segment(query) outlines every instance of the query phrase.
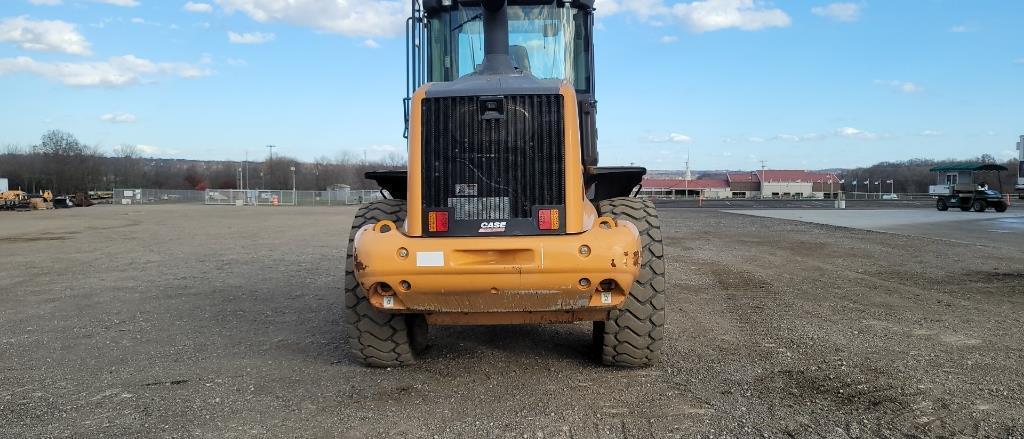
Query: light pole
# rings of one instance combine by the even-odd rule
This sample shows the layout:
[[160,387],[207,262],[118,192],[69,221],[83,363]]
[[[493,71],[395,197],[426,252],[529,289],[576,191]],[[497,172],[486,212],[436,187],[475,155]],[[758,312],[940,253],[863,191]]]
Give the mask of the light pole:
[[295,173],[296,169],[293,165],[290,168],[292,174],[293,186],[293,205],[297,205],[296,192],[296,180]]
[[277,147],[274,145],[268,145],[265,147],[267,147],[269,151],[269,155],[266,173],[268,177],[272,177],[271,172],[272,174],[273,160],[273,149]]

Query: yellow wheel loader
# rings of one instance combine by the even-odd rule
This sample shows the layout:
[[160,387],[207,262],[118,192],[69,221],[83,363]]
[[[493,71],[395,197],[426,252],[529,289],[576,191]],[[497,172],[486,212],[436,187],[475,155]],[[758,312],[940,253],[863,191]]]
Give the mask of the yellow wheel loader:
[[425,349],[429,325],[471,325],[593,322],[594,346],[604,365],[645,366],[657,360],[663,343],[665,319],[665,269],[659,219],[652,203],[631,196],[647,170],[639,167],[598,167],[593,46],[594,0],[432,0],[412,0],[412,15],[407,22],[408,96],[405,101],[409,157],[407,170],[367,172],[390,198],[361,207],[352,225],[346,265],[345,316],[352,355],[367,366],[391,367],[412,364]]

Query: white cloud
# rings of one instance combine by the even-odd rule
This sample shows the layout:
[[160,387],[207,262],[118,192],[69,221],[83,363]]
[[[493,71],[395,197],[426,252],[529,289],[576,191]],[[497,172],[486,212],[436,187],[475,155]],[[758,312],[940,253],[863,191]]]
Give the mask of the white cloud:
[[920,133],[921,136],[930,137],[939,137],[943,135],[944,134],[940,131],[932,130],[925,130]]
[[244,67],[248,65],[248,64],[245,60],[241,59],[231,58],[227,58],[224,62],[230,66],[237,67]]
[[93,2],[98,3],[102,3],[116,6],[127,7],[135,7],[139,5],[139,1],[135,0],[92,0]]
[[29,0],[29,3],[36,5],[51,6],[55,6],[63,4],[62,0]]
[[764,7],[764,3],[753,0],[705,0],[689,3],[677,3],[671,9],[671,14],[692,32],[704,32],[735,28],[748,31],[752,31],[775,27],[788,27],[791,23],[790,17],[780,9]]
[[620,4],[618,0],[595,0],[594,6],[597,17],[602,17],[614,15],[618,13],[623,12],[623,8]]
[[1024,65],[1024,58],[1018,58],[1013,61],[1014,64],[1023,65]]
[[860,19],[861,7],[858,3],[843,2],[838,3],[833,3],[823,6],[813,7],[811,10],[813,14],[824,17],[843,22],[854,22]]
[[958,33],[962,33],[971,32],[972,30],[969,26],[965,25],[957,25],[950,28],[948,32]]
[[835,134],[841,137],[863,140],[876,140],[880,138],[879,134],[863,131],[855,128],[849,127],[843,127],[836,130]]
[[228,32],[228,41],[234,44],[261,44],[275,40],[275,35],[272,33],[263,33],[259,32],[245,33]]
[[25,16],[21,16],[0,20],[0,42],[14,43],[25,50],[59,52],[77,55],[91,55],[90,44],[82,34],[78,32],[76,25],[58,20],[32,20]]
[[658,40],[663,44],[669,44],[677,42],[679,38],[675,36],[665,35],[667,36],[663,36]]
[[131,24],[132,23],[139,24],[144,24],[147,22],[142,18],[138,17],[134,17],[130,19]]
[[877,85],[886,85],[903,93],[912,94],[923,92],[923,88],[913,82],[896,80],[876,80],[873,82]]
[[190,79],[210,75],[211,71],[193,65],[181,63],[158,63],[131,55],[110,57],[107,61],[97,62],[40,62],[28,57],[0,58],[0,76],[19,73],[33,74],[71,86],[103,86],[112,87],[132,85],[144,82],[150,82],[161,76],[169,76]]
[[686,135],[677,133],[671,133],[667,135],[652,135],[647,137],[647,142],[660,143],[688,143],[692,142],[692,138]]
[[164,148],[159,147],[151,145],[142,144],[138,144],[134,146],[140,153],[152,156],[158,155],[167,156],[172,156],[176,155],[180,152],[174,149]]
[[765,142],[766,139],[759,137],[753,136],[755,137],[750,137],[747,139],[749,142],[756,143],[760,143]]
[[380,44],[376,41],[372,39],[366,39],[362,44],[364,47],[376,49],[375,48],[380,48]]
[[228,13],[239,11],[259,22],[282,22],[348,36],[362,36],[366,37],[395,36],[402,34],[407,16],[408,1],[386,0],[367,2],[344,0],[215,0],[218,5]]
[[205,3],[198,3],[189,1],[183,6],[183,10],[188,12],[199,13],[209,13],[213,11],[212,5]]
[[799,135],[789,134],[779,134],[772,138],[775,140],[779,140],[789,142],[801,142],[805,141],[822,140],[825,136],[820,134],[812,133],[808,134]]
[[114,123],[133,123],[137,121],[136,115],[129,113],[124,113],[121,112],[117,113],[113,113],[105,114],[99,118],[103,121]]

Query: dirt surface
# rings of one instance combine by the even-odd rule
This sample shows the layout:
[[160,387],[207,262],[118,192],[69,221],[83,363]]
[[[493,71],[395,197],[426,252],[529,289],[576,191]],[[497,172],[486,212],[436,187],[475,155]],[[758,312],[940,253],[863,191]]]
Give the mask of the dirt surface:
[[192,206],[98,207],[50,212],[0,213],[0,437],[724,437],[1024,437],[1024,249],[955,245],[943,241],[695,209],[662,210],[670,289],[668,333],[664,361],[654,367],[632,371],[599,367],[589,354],[590,325],[431,328],[432,347],[421,363],[405,369],[377,370],[356,366],[347,357],[341,317],[344,241],[352,208],[243,208]]

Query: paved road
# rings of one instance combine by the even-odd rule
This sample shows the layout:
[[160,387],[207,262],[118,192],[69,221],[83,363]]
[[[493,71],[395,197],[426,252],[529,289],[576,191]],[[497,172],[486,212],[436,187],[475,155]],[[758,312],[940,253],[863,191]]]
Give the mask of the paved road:
[[[774,199],[723,199],[719,200],[703,200],[703,208],[728,209],[769,209],[778,208],[787,209],[816,208],[831,209],[835,207],[835,202],[831,200]],[[928,198],[909,200],[847,200],[847,209],[851,210],[868,209],[888,209],[935,208],[935,200]],[[695,208],[700,207],[697,200],[659,200],[655,201],[659,208]],[[1010,210],[1024,210],[1024,201],[1013,199]]]
[[926,209],[896,210],[838,210],[816,209],[763,209],[759,210],[728,210],[727,212],[746,215],[785,219],[844,227],[917,236],[971,244],[980,244],[1006,247],[1024,252],[1024,210],[1019,209],[1001,213],[990,211],[983,213],[954,211],[942,212]]

